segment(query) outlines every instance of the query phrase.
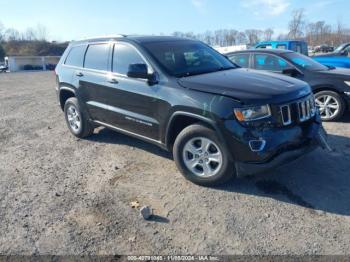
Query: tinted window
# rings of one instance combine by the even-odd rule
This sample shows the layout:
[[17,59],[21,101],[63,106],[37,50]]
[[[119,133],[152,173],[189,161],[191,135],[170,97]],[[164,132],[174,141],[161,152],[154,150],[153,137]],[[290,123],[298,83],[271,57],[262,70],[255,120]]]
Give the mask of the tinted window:
[[304,55],[297,53],[290,52],[290,53],[285,54],[284,56],[295,64],[303,68],[315,71],[321,71],[328,70],[328,68],[327,67],[308,57]]
[[278,72],[290,67],[287,62],[283,59],[279,57],[273,55],[265,54],[255,54],[254,57],[254,61],[255,69],[259,70],[278,71]]
[[113,58],[113,72],[120,73],[118,74],[126,75],[130,64],[135,64],[140,63],[145,64],[145,62],[135,48],[129,45],[125,44],[115,44]]
[[348,52],[348,57],[350,54],[350,44],[349,46],[344,49],[344,50]]
[[85,58],[84,67],[86,68],[98,70],[102,70],[107,71],[108,69],[108,60],[109,48],[109,44],[97,44],[93,45],[89,45]]
[[272,49],[272,45],[270,44],[266,44],[268,45],[260,45],[255,48],[259,49]]
[[249,54],[236,54],[238,55],[233,55],[229,56],[229,59],[235,63],[236,64],[242,67],[247,68],[249,67]]
[[67,65],[81,67],[83,66],[83,61],[86,48],[86,46],[75,46],[77,47],[72,47],[66,59],[65,64]]
[[179,77],[201,74],[234,68],[236,67],[227,59],[225,57],[203,43],[196,41],[184,40],[182,41],[175,41],[153,42],[143,43],[143,45],[165,71],[174,76]]

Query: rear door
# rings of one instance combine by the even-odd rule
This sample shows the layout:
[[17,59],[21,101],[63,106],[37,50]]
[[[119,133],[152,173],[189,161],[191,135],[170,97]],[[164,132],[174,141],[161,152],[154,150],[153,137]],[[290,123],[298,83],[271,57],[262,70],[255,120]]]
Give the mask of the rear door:
[[159,141],[159,123],[157,119],[158,105],[157,93],[159,89],[158,85],[150,86],[147,80],[143,79],[131,78],[127,76],[128,69],[130,64],[137,64],[142,63],[148,66],[149,73],[153,72],[152,68],[140,51],[132,44],[124,42],[117,42],[113,44],[112,61],[112,66],[108,83],[108,93],[106,96],[106,102],[108,106],[108,123],[116,127],[132,133],[147,137]]
[[82,69],[76,71],[75,76],[79,82],[79,93],[81,98],[86,105],[91,117],[95,120],[106,121],[106,113],[108,109],[106,102],[106,97],[108,94],[106,88],[108,77],[107,79],[110,58],[111,50],[111,43],[97,43],[89,44],[85,54],[84,65]]
[[236,54],[232,54],[228,55],[228,58],[233,62],[241,67],[246,68],[250,68],[250,54],[248,53],[234,53]]
[[287,61],[282,58],[275,55],[264,53],[255,53],[253,54],[252,63],[252,67],[257,70],[261,70],[268,71],[276,73],[283,73],[281,72],[285,69],[293,68],[292,67]]

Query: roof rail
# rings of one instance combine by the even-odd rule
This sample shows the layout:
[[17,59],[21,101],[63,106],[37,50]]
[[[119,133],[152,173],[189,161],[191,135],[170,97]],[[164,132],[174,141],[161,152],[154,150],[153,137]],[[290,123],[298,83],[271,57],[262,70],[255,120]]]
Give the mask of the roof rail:
[[85,41],[99,39],[114,38],[118,38],[127,37],[127,35],[125,34],[114,34],[112,35],[106,35],[102,36],[90,37],[78,40],[76,41]]

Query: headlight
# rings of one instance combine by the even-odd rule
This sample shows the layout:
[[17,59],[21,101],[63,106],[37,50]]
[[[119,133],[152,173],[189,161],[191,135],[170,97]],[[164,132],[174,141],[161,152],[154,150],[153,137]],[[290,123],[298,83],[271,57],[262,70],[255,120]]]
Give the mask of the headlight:
[[251,121],[266,118],[271,116],[271,111],[269,105],[261,105],[263,106],[258,106],[243,108],[238,108],[234,109],[234,113],[236,117],[239,121]]
[[350,86],[350,81],[344,81],[344,82],[346,85]]

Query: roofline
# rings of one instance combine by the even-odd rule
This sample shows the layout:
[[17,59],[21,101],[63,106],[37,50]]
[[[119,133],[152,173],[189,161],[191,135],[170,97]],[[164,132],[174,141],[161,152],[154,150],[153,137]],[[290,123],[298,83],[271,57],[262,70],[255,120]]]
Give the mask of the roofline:
[[235,53],[247,53],[251,52],[272,53],[284,54],[287,53],[291,53],[295,52],[291,50],[273,49],[249,49],[245,50],[241,50],[229,52],[226,54]]
[[124,38],[128,36],[129,35],[121,34],[115,34],[113,35],[108,35],[102,36],[90,37],[77,40],[73,40],[72,43],[86,42],[89,41],[102,41],[112,39]]

